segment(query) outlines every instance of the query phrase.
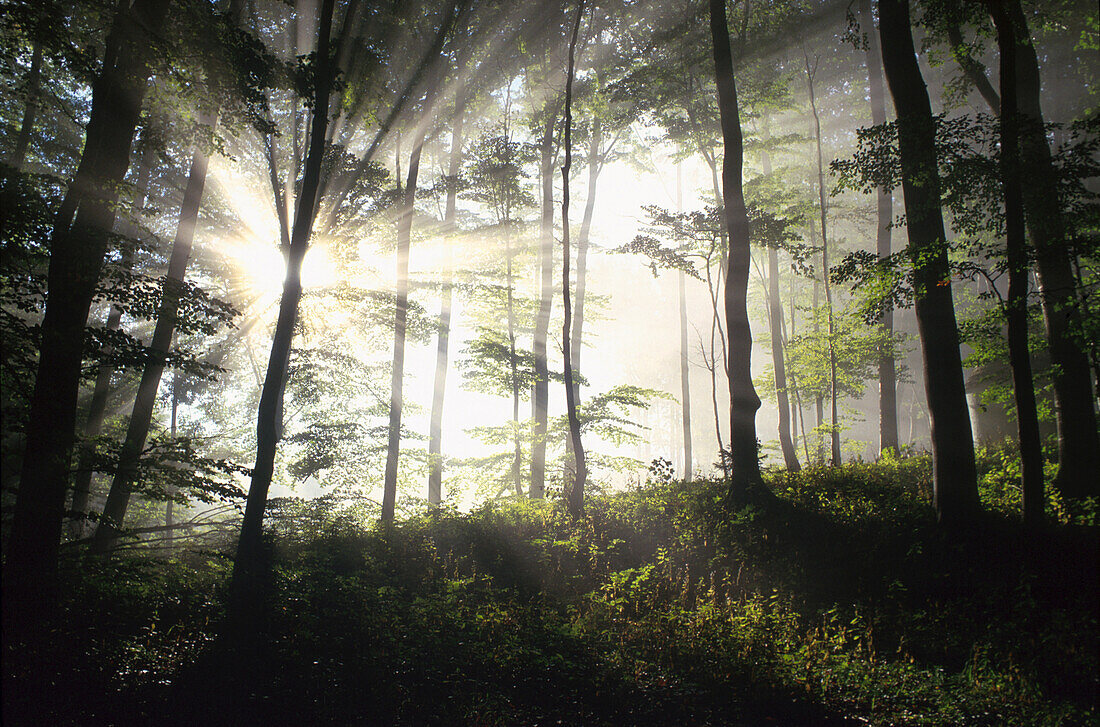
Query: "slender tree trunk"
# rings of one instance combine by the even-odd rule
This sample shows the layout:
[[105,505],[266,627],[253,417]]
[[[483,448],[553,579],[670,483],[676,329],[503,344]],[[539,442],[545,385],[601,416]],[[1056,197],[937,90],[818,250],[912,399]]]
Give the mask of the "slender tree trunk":
[[102,71],[92,84],[92,106],[81,163],[67,193],[52,233],[47,298],[41,330],[40,354],[34,392],[31,398],[20,486],[16,499],[3,571],[5,635],[37,630],[57,614],[57,561],[71,461],[83,349],[84,328],[114,222],[118,188],[128,168],[130,151],[150,72],[145,33],[158,33],[165,21],[169,0],[137,0],[134,4],[121,6],[108,37]]
[[[602,124],[598,116],[594,115],[589,148],[588,185],[586,202],[581,224],[577,239],[577,268],[575,290],[576,302],[571,333],[571,365],[574,372],[580,371],[580,362],[583,339],[583,330],[589,239],[594,210],[597,181],[602,165],[600,158],[602,139]],[[567,466],[567,480],[573,476],[569,470],[576,471],[572,448],[572,441],[568,439]],[[580,391],[580,380],[574,380],[574,398],[579,401]]]
[[[678,287],[680,330],[680,362],[682,430],[684,457],[684,480],[691,481],[693,477],[693,467],[691,418],[690,374],[688,348],[688,323],[686,293],[686,281],[684,271],[678,271]],[[682,163],[677,162],[677,213],[683,213],[683,196]]]
[[[78,466],[74,478],[70,530],[71,535],[76,538],[82,538],[87,528],[87,517],[93,474],[94,447],[91,442],[101,434],[106,418],[106,407],[111,392],[110,383],[117,367],[108,362],[102,362],[98,368],[83,434],[85,442],[78,459]],[[142,155],[135,186],[136,193],[130,210],[134,220],[139,219],[145,204],[149,181],[155,158],[153,145],[148,143]],[[105,328],[109,331],[115,331],[120,327],[122,311],[118,306],[111,306]],[[122,256],[122,267],[127,273],[131,269],[133,255],[128,245]],[[130,224],[127,231],[130,237],[137,237],[137,224]]]
[[[124,441],[120,452],[118,466],[93,540],[93,551],[104,552],[113,548],[121,531],[152,419],[158,390],[173,337],[186,271],[190,258],[208,167],[208,157],[197,147],[193,154],[190,169],[164,285],[155,328]],[[214,117],[202,120],[212,128],[216,122]]]
[[[230,591],[230,626],[240,635],[252,629],[257,610],[261,604],[265,562],[262,531],[268,493],[273,475],[279,428],[277,419],[279,404],[286,381],[286,372],[301,293],[301,265],[309,244],[311,230],[317,211],[321,170],[324,154],[332,76],[332,70],[325,60],[318,69],[308,153],[287,256],[287,270],[272,347],[257,414],[257,455],[247,499]],[[335,0],[322,0],[318,17],[317,58],[327,59]]]
[[1035,527],[1042,523],[1044,503],[1043,463],[1037,410],[1028,339],[1028,281],[1029,267],[1025,236],[1025,218],[1021,177],[1019,139],[1019,118],[1016,75],[1018,42],[1015,29],[1002,0],[988,0],[992,17],[996,27],[1000,54],[1001,104],[1000,128],[1001,144],[1001,169],[1006,219],[1006,240],[1009,275],[1007,314],[1009,346],[1016,404],[1022,472],[1024,522]]
[[815,72],[811,68],[807,54],[805,60],[810,106],[813,118],[818,176],[819,216],[822,239],[822,279],[824,288],[828,330],[828,345],[830,380],[830,424],[831,464],[835,467],[841,465],[840,435],[838,418],[837,367],[835,344],[835,324],[831,288],[829,258],[829,246],[827,230],[827,217],[828,213],[822,145],[820,117],[816,105],[814,78]]
[[[824,422],[824,399],[819,390],[815,395],[815,421],[814,425],[816,445],[816,461],[823,464],[825,460],[822,426]],[[821,284],[819,279],[815,276],[813,283],[812,302],[813,319],[812,321],[814,337],[818,340],[820,333],[820,325],[817,313],[820,309],[820,302]],[[811,247],[816,246],[816,233],[814,224],[809,224]]]
[[40,100],[40,87],[42,52],[41,43],[36,39],[33,44],[31,63],[26,80],[26,102],[22,120],[14,149],[8,163],[18,171],[22,171],[24,167],[30,142],[33,132]]
[[734,503],[746,502],[751,489],[762,485],[759,468],[755,418],[760,402],[752,384],[751,365],[752,340],[747,311],[748,278],[750,263],[750,242],[748,218],[742,186],[743,147],[738,105],[724,0],[710,0],[710,19],[719,107],[724,146],[723,177],[723,199],[729,238],[729,255],[725,286],[725,312],[730,345],[727,364],[730,398],[730,443],[731,459],[730,496]]
[[408,273],[412,223],[415,210],[415,196],[425,128],[418,133],[410,156],[403,208],[398,224],[397,255],[397,277],[393,364],[392,369],[389,431],[382,506],[382,522],[387,525],[393,522],[395,510],[403,401],[403,382],[408,302]]
[[[897,414],[896,365],[892,350],[885,350],[880,353],[878,364],[879,396],[879,437],[880,453],[892,449],[896,454],[899,450]],[[865,50],[865,59],[868,71],[869,93],[873,125],[877,126],[886,123],[885,97],[881,73],[882,61],[878,38],[872,17],[870,0],[860,0],[861,19],[866,31],[867,42]],[[881,260],[891,255],[892,193],[879,189],[876,194],[877,216],[876,252]],[[887,338],[893,339],[893,309],[886,309],[878,321]]]
[[[800,471],[800,464],[797,457],[797,450],[791,435],[792,428],[786,370],[784,357],[783,328],[783,310],[780,296],[779,279],[778,249],[773,245],[769,245],[767,250],[768,262],[768,283],[767,288],[770,332],[774,379],[777,397],[778,425],[778,435],[786,468],[790,471]],[[762,167],[765,176],[770,176],[772,172],[770,157],[766,150],[762,152]]]
[[930,419],[933,460],[934,503],[939,522],[956,528],[972,522],[980,511],[972,437],[952,297],[935,146],[935,128],[930,104],[913,45],[907,0],[880,0],[880,34],[886,76],[896,110],[910,255],[914,268],[915,306],[925,365],[925,381]]
[[540,176],[542,192],[542,211],[540,227],[540,300],[533,337],[534,370],[535,376],[532,399],[533,426],[531,452],[531,474],[530,495],[532,499],[540,499],[544,496],[548,392],[548,379],[547,342],[552,305],[553,285],[553,135],[556,116],[551,110],[552,104],[548,103],[540,148]]
[[[510,232],[506,232],[506,259],[507,315],[507,329],[509,344],[509,363],[513,404],[513,447],[512,478],[516,496],[520,498],[523,494],[522,481],[522,450],[520,438],[519,419],[520,397],[514,311],[514,289],[513,252]],[[532,488],[531,497],[535,496]]]
[[[177,427],[178,409],[180,400],[179,383],[179,372],[174,372],[172,380],[172,388],[170,420],[170,438],[174,442],[177,436]],[[166,527],[171,527],[174,522],[174,501],[173,497],[176,493],[175,486],[169,486],[167,494],[168,498],[166,503],[165,520]]]
[[[575,290],[576,301],[571,334],[572,356],[572,365],[575,372],[579,371],[582,346],[587,270],[587,260],[591,228],[594,212],[598,178],[602,165],[600,157],[603,136],[601,120],[594,116],[589,150],[589,161],[587,198],[576,243],[577,253],[577,266]],[[579,383],[575,383],[575,387],[579,393]]]
[[579,29],[584,10],[584,0],[580,0],[570,43],[565,98],[565,127],[564,136],[565,158],[562,170],[563,185],[562,208],[563,232],[563,304],[564,320],[562,329],[564,358],[564,373],[567,402],[567,417],[571,442],[576,466],[575,478],[567,494],[568,511],[577,518],[583,513],[587,469],[578,416],[578,399],[571,359],[572,348],[570,338],[571,319],[570,282],[570,260],[571,256],[569,220],[570,182],[569,178],[572,162],[571,130],[572,126],[571,102],[575,67],[575,53]]
[[[965,52],[963,38],[961,29],[957,23],[952,23],[947,29],[948,39],[952,46],[951,51],[954,58],[968,79],[972,83],[995,114],[1000,114],[1001,99],[987,78],[985,66],[972,56]],[[870,16],[869,9],[863,15],[869,20]],[[861,2],[869,2],[869,0],[861,0]]]
[[[453,239],[448,239],[439,324],[437,335],[437,352],[429,437],[429,459],[428,502],[433,505],[440,505],[442,492],[442,417],[448,365],[450,327],[453,296]],[[448,185],[443,228],[444,236],[453,236],[455,230],[457,183],[462,157],[463,109],[458,107],[453,123],[448,178]]]
[[1016,31],[1016,89],[1019,114],[1021,171],[1028,182],[1022,190],[1028,230],[1034,244],[1047,335],[1050,347],[1058,432],[1060,466],[1054,485],[1068,499],[1100,495],[1100,440],[1097,429],[1096,405],[1087,353],[1074,339],[1074,332],[1083,326],[1069,251],[1066,222],[1057,193],[1057,177],[1045,131],[1040,99],[1040,81],[1037,58],[1025,16],[1018,0],[1007,0],[1005,10]]

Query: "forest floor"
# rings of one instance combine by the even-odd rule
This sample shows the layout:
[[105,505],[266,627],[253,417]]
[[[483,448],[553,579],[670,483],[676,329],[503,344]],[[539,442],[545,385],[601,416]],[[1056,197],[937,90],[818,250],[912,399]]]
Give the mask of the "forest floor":
[[261,645],[249,657],[229,652],[217,635],[231,562],[226,551],[179,550],[166,557],[133,554],[104,561],[75,555],[65,566],[67,617],[55,660],[57,692],[47,699],[5,688],[7,710],[31,707],[35,724],[498,725],[1081,725],[1098,723],[1097,534],[1095,526],[1060,524],[1029,534],[1013,520],[1015,489],[992,455],[982,464],[986,520],[964,535],[948,538],[936,527],[928,502],[928,457],[767,475],[780,501],[766,510],[727,511],[720,481],[652,482],[630,491],[590,497],[584,519],[572,521],[554,504],[506,501],[466,514],[442,511],[405,519],[384,533],[357,508],[332,499],[272,503],[270,610],[255,617]]

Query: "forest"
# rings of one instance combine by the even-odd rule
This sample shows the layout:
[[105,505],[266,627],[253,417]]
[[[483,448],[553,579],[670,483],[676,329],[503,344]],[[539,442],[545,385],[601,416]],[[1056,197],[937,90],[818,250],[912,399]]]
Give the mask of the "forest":
[[0,506],[4,725],[1094,725],[1100,720],[1100,426],[1100,9],[1086,0],[0,0]]

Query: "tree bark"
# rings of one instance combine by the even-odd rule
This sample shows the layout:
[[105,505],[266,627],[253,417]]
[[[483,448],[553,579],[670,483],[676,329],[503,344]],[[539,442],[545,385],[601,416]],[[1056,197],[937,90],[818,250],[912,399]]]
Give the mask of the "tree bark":
[[734,504],[747,501],[750,490],[762,485],[759,468],[755,418],[760,402],[753,386],[751,372],[751,354],[752,340],[747,311],[747,299],[750,258],[749,226],[742,185],[743,148],[738,105],[724,0],[710,0],[710,20],[719,108],[724,146],[723,174],[723,202],[729,239],[729,252],[725,288],[725,313],[730,346],[727,366],[730,397],[730,450],[731,456],[730,495]]
[[398,223],[397,247],[396,301],[394,331],[394,343],[387,456],[385,468],[381,521],[388,526],[394,521],[403,405],[403,382],[409,287],[408,273],[412,223],[415,210],[415,197],[419,167],[426,127],[422,127],[415,139],[409,162],[407,183],[404,192],[403,208]]
[[[984,65],[963,49],[964,42],[961,29],[957,23],[952,22],[947,28],[947,34],[949,41],[952,45],[951,51],[954,58],[969,80],[996,115],[1000,113],[1001,99],[987,78]],[[861,0],[861,2],[869,2],[869,0]],[[864,16],[869,18],[869,12]]]
[[[691,430],[691,408],[688,336],[688,322],[686,292],[686,277],[683,271],[678,271],[679,318],[680,328],[680,364],[682,431],[684,464],[684,479],[691,482],[693,475],[692,435]],[[682,163],[677,162],[677,213],[683,213],[683,194]]]
[[[589,239],[594,210],[597,180],[602,166],[600,157],[603,134],[601,121],[594,111],[592,130],[589,148],[588,186],[586,203],[577,240],[577,266],[575,290],[576,301],[571,332],[571,365],[574,372],[580,371],[580,362],[583,339],[583,330]],[[579,401],[580,389],[580,382],[576,379],[573,386],[575,398]],[[567,459],[573,460],[571,440],[568,448]],[[575,472],[575,462],[568,462],[566,470],[571,466]]]
[[[72,502],[70,510],[70,534],[76,538],[84,537],[93,476],[92,464],[94,449],[91,443],[101,432],[106,419],[106,405],[111,392],[110,382],[117,368],[112,364],[104,362],[99,365],[83,433],[85,444],[79,456],[77,470],[74,477]],[[136,193],[131,209],[132,218],[137,219],[145,205],[149,179],[155,159],[152,143],[143,152],[135,185]],[[121,322],[122,310],[116,306],[111,306],[105,328],[110,331],[118,330]],[[128,273],[132,266],[132,252],[126,249],[122,256],[122,267]],[[137,224],[131,224],[128,231],[131,237],[137,237]]]
[[567,417],[576,469],[574,481],[566,494],[568,509],[572,517],[579,517],[583,512],[587,469],[577,410],[578,400],[573,374],[570,337],[571,320],[570,281],[570,237],[569,220],[570,182],[569,178],[572,162],[571,132],[572,124],[571,101],[575,69],[575,53],[579,29],[584,10],[584,0],[580,0],[569,48],[568,71],[565,96],[565,125],[564,136],[565,158],[562,170],[563,185],[562,208],[563,232],[563,275],[562,279],[564,320],[562,329],[564,358],[564,373],[567,402]]
[[1028,288],[1029,266],[1025,236],[1025,219],[1020,162],[1019,133],[1019,116],[1016,73],[1018,41],[1015,28],[1007,13],[1003,0],[988,0],[991,15],[996,26],[1000,56],[1001,109],[1000,122],[1001,152],[1001,171],[1006,219],[1006,246],[1009,280],[1007,315],[1010,360],[1012,368],[1022,471],[1023,509],[1024,522],[1030,526],[1039,526],[1043,520],[1044,499],[1043,462],[1038,418],[1028,339]]
[[939,522],[952,528],[972,523],[980,511],[972,437],[952,297],[935,146],[935,129],[928,94],[917,63],[912,38],[907,0],[880,0],[880,37],[886,76],[896,111],[909,243],[908,250],[914,268],[915,308],[925,365],[924,377],[929,410],[933,459],[934,504]]
[[534,372],[535,376],[532,395],[533,425],[531,451],[531,469],[530,498],[541,500],[544,496],[548,392],[548,381],[547,340],[552,307],[553,279],[553,134],[556,115],[552,110],[553,103],[547,103],[545,111],[547,115],[543,128],[543,135],[540,145],[540,178],[542,191],[540,233],[540,300],[533,337]]
[[52,233],[46,309],[41,328],[40,354],[34,392],[31,399],[20,487],[16,500],[3,572],[5,634],[44,625],[55,615],[57,603],[57,559],[72,454],[85,325],[114,222],[118,188],[128,168],[130,151],[150,72],[146,33],[156,34],[163,25],[170,0],[137,0],[133,5],[121,5],[108,36],[102,72],[92,83],[92,109],[80,164],[68,191]]
[[[437,351],[429,436],[429,457],[428,502],[433,505],[440,505],[442,492],[442,417],[448,367],[450,327],[453,297],[453,238],[447,241],[447,256],[442,287],[440,317],[437,335]],[[449,181],[445,206],[443,232],[445,236],[453,236],[455,231],[457,183],[462,157],[463,109],[458,107],[453,124],[448,175]]]
[[[879,405],[879,434],[880,454],[892,449],[895,454],[899,451],[899,443],[897,417],[896,364],[892,351],[882,351],[878,361]],[[865,59],[868,71],[869,93],[873,125],[878,126],[886,122],[885,98],[881,73],[882,61],[878,38],[872,17],[870,0],[860,0],[860,10],[862,21],[867,30],[867,43],[865,49]],[[876,252],[881,260],[891,255],[892,193],[879,189],[876,194],[877,229],[876,240]],[[886,309],[878,321],[886,337],[893,338],[893,309]]]
[[[193,151],[187,186],[184,194],[153,336],[149,348],[149,357],[144,367],[113,481],[91,546],[94,552],[105,552],[113,548],[122,530],[133,486],[138,474],[138,467],[148,434],[167,355],[173,339],[183,285],[192,249],[209,161],[204,151],[198,148]],[[214,117],[200,120],[212,128],[216,122]]]
[[31,64],[26,80],[27,96],[22,120],[14,149],[8,163],[18,171],[23,171],[40,101],[40,88],[42,49],[40,41],[35,40],[33,44]]
[[1045,131],[1040,99],[1040,79],[1037,59],[1025,16],[1018,0],[1009,0],[1004,7],[1016,33],[1016,89],[1019,114],[1021,170],[1028,183],[1022,189],[1028,231],[1034,243],[1046,330],[1050,348],[1057,420],[1060,466],[1053,485],[1068,499],[1100,495],[1100,438],[1097,431],[1096,405],[1087,353],[1074,339],[1072,331],[1081,329],[1082,323],[1071,259],[1068,251],[1066,222],[1057,194],[1058,181]]
[[279,428],[277,416],[285,382],[289,356],[301,293],[301,267],[309,242],[318,204],[321,169],[324,154],[332,76],[332,70],[327,62],[335,0],[322,0],[318,17],[317,57],[323,60],[318,69],[308,153],[287,256],[287,270],[272,347],[257,414],[257,455],[246,504],[230,590],[230,626],[239,633],[249,628],[256,608],[260,605],[265,563],[262,530],[268,493],[273,475]]
[[[800,464],[797,457],[797,450],[792,437],[791,413],[784,354],[783,329],[783,309],[780,297],[778,251],[774,245],[769,245],[767,250],[768,268],[767,288],[769,320],[774,379],[777,397],[778,423],[778,434],[785,465],[789,471],[800,471]],[[765,149],[762,153],[762,171],[767,178],[773,173],[769,154]],[[765,128],[765,140],[767,136]]]
[[835,343],[835,324],[829,272],[829,247],[827,231],[827,198],[825,190],[825,181],[820,118],[816,105],[814,73],[810,66],[808,55],[804,55],[810,105],[814,126],[814,134],[818,175],[819,219],[822,238],[822,280],[824,289],[828,331],[828,343],[830,382],[830,427],[831,463],[835,468],[841,464],[840,436],[838,419],[837,370]]

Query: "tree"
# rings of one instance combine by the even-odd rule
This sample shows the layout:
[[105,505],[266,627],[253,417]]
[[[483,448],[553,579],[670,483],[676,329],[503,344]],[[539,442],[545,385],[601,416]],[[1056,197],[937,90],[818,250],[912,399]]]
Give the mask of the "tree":
[[834,348],[835,326],[829,264],[828,209],[825,188],[820,119],[816,102],[814,82],[816,66],[811,67],[808,54],[804,51],[804,56],[810,107],[813,120],[817,167],[817,180],[821,239],[822,279],[824,285],[826,316],[829,346],[829,395],[831,411],[830,426],[831,464],[835,467],[841,464],[840,437],[838,421],[836,379],[836,354]]
[[575,477],[566,495],[569,512],[576,518],[583,513],[587,468],[577,412],[578,402],[577,389],[575,385],[570,342],[571,324],[570,278],[569,273],[571,253],[569,223],[569,178],[572,162],[572,93],[575,70],[575,57],[577,38],[584,9],[584,0],[580,0],[569,46],[568,65],[565,98],[565,127],[564,136],[565,160],[562,169],[563,186],[562,205],[563,235],[563,300],[564,320],[562,329],[564,358],[564,371],[570,439],[574,461],[576,466]]
[[312,116],[308,151],[289,246],[286,252],[286,275],[279,307],[279,314],[257,414],[257,453],[234,563],[230,608],[231,629],[242,634],[258,604],[264,572],[264,553],[262,535],[263,520],[273,473],[280,426],[279,417],[293,334],[302,292],[301,275],[302,262],[309,245],[312,228],[318,207],[322,164],[325,153],[330,98],[335,72],[330,59],[330,42],[335,0],[322,0],[317,20],[318,36],[316,48],[317,69],[314,80]]
[[907,0],[879,0],[879,28],[885,73],[896,111],[909,246],[908,253],[914,268],[915,306],[925,367],[924,376],[932,433],[934,504],[939,522],[953,528],[972,522],[980,509],[972,437],[962,371],[958,334],[952,298],[935,147],[935,127],[928,96],[913,47]]
[[[452,241],[448,245],[442,292],[439,324],[437,334],[437,352],[429,435],[429,463],[428,502],[437,505],[441,502],[442,486],[442,421],[444,397],[447,377],[449,342],[454,284]],[[455,109],[455,117],[452,123],[452,132],[443,229],[444,235],[453,235],[455,231],[456,208],[458,181],[462,160],[462,134],[464,109],[460,106]]]
[[[381,518],[385,525],[393,524],[397,487],[398,461],[400,449],[405,348],[408,308],[409,266],[410,242],[420,162],[427,125],[421,124],[415,138],[409,160],[408,177],[398,220],[396,300],[388,443]],[[425,114],[430,114],[430,102],[426,102]]]
[[1028,340],[1028,286],[1029,268],[1025,237],[1025,222],[1019,148],[1020,118],[1017,94],[1017,33],[1003,0],[989,0],[990,13],[996,26],[1000,53],[1000,117],[1001,173],[1006,223],[1006,252],[1009,276],[1009,287],[1006,308],[1009,344],[1018,426],[1022,476],[1024,522],[1033,526],[1042,524],[1044,504],[1043,462],[1034,384]]
[[52,235],[47,301],[34,394],[31,401],[26,448],[4,570],[5,591],[4,606],[6,633],[42,624],[53,615],[57,602],[57,559],[73,444],[84,328],[114,222],[118,187],[129,165],[131,147],[151,68],[154,44],[149,41],[163,28],[170,0],[138,0],[132,5],[120,5],[108,35],[102,69],[92,83],[92,110],[80,163],[59,210]]
[[[879,453],[891,449],[895,452],[899,451],[897,420],[897,400],[895,358],[884,351],[879,357]],[[882,58],[869,0],[860,0],[860,20],[866,30],[864,48],[873,126],[877,126],[886,122],[885,98],[881,73]],[[891,255],[891,229],[893,221],[892,194],[882,188],[876,191],[876,253],[881,260]],[[885,307],[880,317],[880,324],[888,337],[893,337],[893,308]]]
[[741,179],[743,159],[742,136],[724,0],[710,0],[710,20],[718,100],[724,149],[722,177],[725,220],[730,247],[726,272],[725,309],[729,346],[727,367],[730,398],[730,497],[736,503],[745,502],[751,491],[761,486],[756,437],[755,416],[760,404],[751,379],[751,353],[752,339],[747,310],[748,277],[750,264],[749,225]]
[[1082,311],[1077,298],[1077,290],[1070,259],[1065,215],[1059,203],[1058,180],[1046,135],[1040,99],[1040,79],[1037,59],[1025,16],[1018,0],[1011,0],[1005,4],[1006,19],[1013,24],[1016,39],[1015,72],[1020,128],[1020,160],[1022,175],[1029,181],[1022,190],[1028,230],[1033,242],[1041,290],[1044,319],[1050,344],[1057,418],[1059,450],[1059,470],[1053,485],[1068,498],[1100,496],[1100,444],[1093,391],[1087,353],[1076,341],[1074,332],[1082,327]]

